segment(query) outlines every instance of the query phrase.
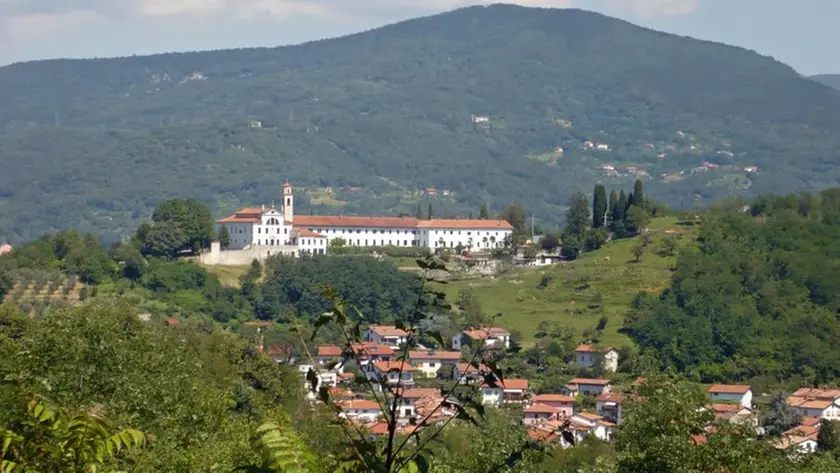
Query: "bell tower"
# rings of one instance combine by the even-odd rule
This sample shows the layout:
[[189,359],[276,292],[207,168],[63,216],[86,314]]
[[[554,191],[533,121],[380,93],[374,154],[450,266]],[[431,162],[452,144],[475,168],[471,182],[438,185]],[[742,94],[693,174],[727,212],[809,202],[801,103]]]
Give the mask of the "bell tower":
[[289,223],[293,223],[294,215],[293,189],[291,185],[287,180],[282,187],[283,208],[284,216],[284,220]]

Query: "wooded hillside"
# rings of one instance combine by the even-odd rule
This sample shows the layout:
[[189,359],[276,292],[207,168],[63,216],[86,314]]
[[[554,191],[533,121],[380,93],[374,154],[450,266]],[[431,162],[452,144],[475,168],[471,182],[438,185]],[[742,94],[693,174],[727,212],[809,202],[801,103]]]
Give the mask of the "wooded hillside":
[[790,67],[743,49],[656,32],[590,12],[499,6],[469,8],[409,21],[350,36],[290,47],[218,51],[112,59],[43,61],[0,67],[0,160],[0,239],[16,243],[47,231],[70,227],[101,232],[110,240],[131,232],[159,200],[193,194],[219,212],[246,203],[271,202],[285,178],[298,186],[300,212],[411,213],[424,198],[418,191],[431,187],[452,191],[434,198],[438,213],[465,216],[489,200],[493,214],[513,200],[524,204],[546,223],[557,223],[569,196],[599,179],[613,188],[642,177],[649,180],[649,194],[674,206],[706,203],[724,195],[825,187],[839,182],[837,160],[840,93],[796,74]]

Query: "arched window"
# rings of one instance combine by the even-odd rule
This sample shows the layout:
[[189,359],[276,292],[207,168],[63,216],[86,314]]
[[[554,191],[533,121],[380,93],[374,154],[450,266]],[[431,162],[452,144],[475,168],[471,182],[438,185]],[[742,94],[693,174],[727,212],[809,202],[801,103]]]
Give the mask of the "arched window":
[[269,218],[266,224],[269,225],[279,225],[280,223],[278,219],[276,218]]

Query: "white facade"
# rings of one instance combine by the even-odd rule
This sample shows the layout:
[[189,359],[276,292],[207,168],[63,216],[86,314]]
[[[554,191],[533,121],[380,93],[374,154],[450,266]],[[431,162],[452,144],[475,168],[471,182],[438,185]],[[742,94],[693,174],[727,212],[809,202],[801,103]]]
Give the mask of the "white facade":
[[453,350],[461,350],[464,345],[469,346],[473,340],[483,340],[485,346],[488,346],[497,344],[506,348],[510,348],[510,333],[506,330],[499,327],[484,327],[482,328],[466,330],[453,336],[452,341],[452,346]]
[[607,347],[599,348],[588,345],[580,345],[575,352],[575,363],[580,366],[588,368],[600,367],[607,372],[616,372],[618,368],[619,354],[617,350],[611,347]]
[[709,390],[710,395],[713,402],[725,402],[738,403],[743,406],[748,408],[752,408],[752,402],[753,394],[751,388],[748,386],[724,385],[713,385]]
[[283,199],[281,207],[260,207],[239,209],[233,215],[217,220],[217,231],[223,226],[227,228],[231,240],[228,249],[237,250],[259,247],[295,247],[298,254],[325,254],[331,240],[342,240],[347,246],[376,247],[419,247],[432,251],[445,249],[452,250],[459,248],[470,251],[489,250],[503,247],[512,234],[512,227],[508,222],[497,220],[475,220],[443,219],[421,220],[405,217],[314,216],[294,214],[294,199],[292,186],[287,183],[283,187]]
[[409,351],[408,359],[414,367],[428,377],[436,377],[441,367],[447,365],[454,366],[459,362],[461,353],[458,351],[444,351],[440,352],[430,351]]
[[390,346],[395,349],[407,342],[408,333],[405,331],[394,326],[372,325],[367,328],[364,334],[364,340],[368,342],[372,342]]

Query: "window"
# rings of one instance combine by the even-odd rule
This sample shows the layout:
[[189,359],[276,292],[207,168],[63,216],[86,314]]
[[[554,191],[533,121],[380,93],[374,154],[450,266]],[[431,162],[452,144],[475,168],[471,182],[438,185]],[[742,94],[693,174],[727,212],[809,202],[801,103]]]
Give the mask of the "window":
[[454,233],[454,231],[450,230],[450,235],[453,235]]
[[258,234],[262,233],[261,232],[261,228],[259,227],[256,229],[258,230]]
[[434,362],[430,362],[429,365],[430,368],[434,368],[436,367],[436,363]]
[[469,237],[471,234],[471,232],[468,231],[467,234]]

